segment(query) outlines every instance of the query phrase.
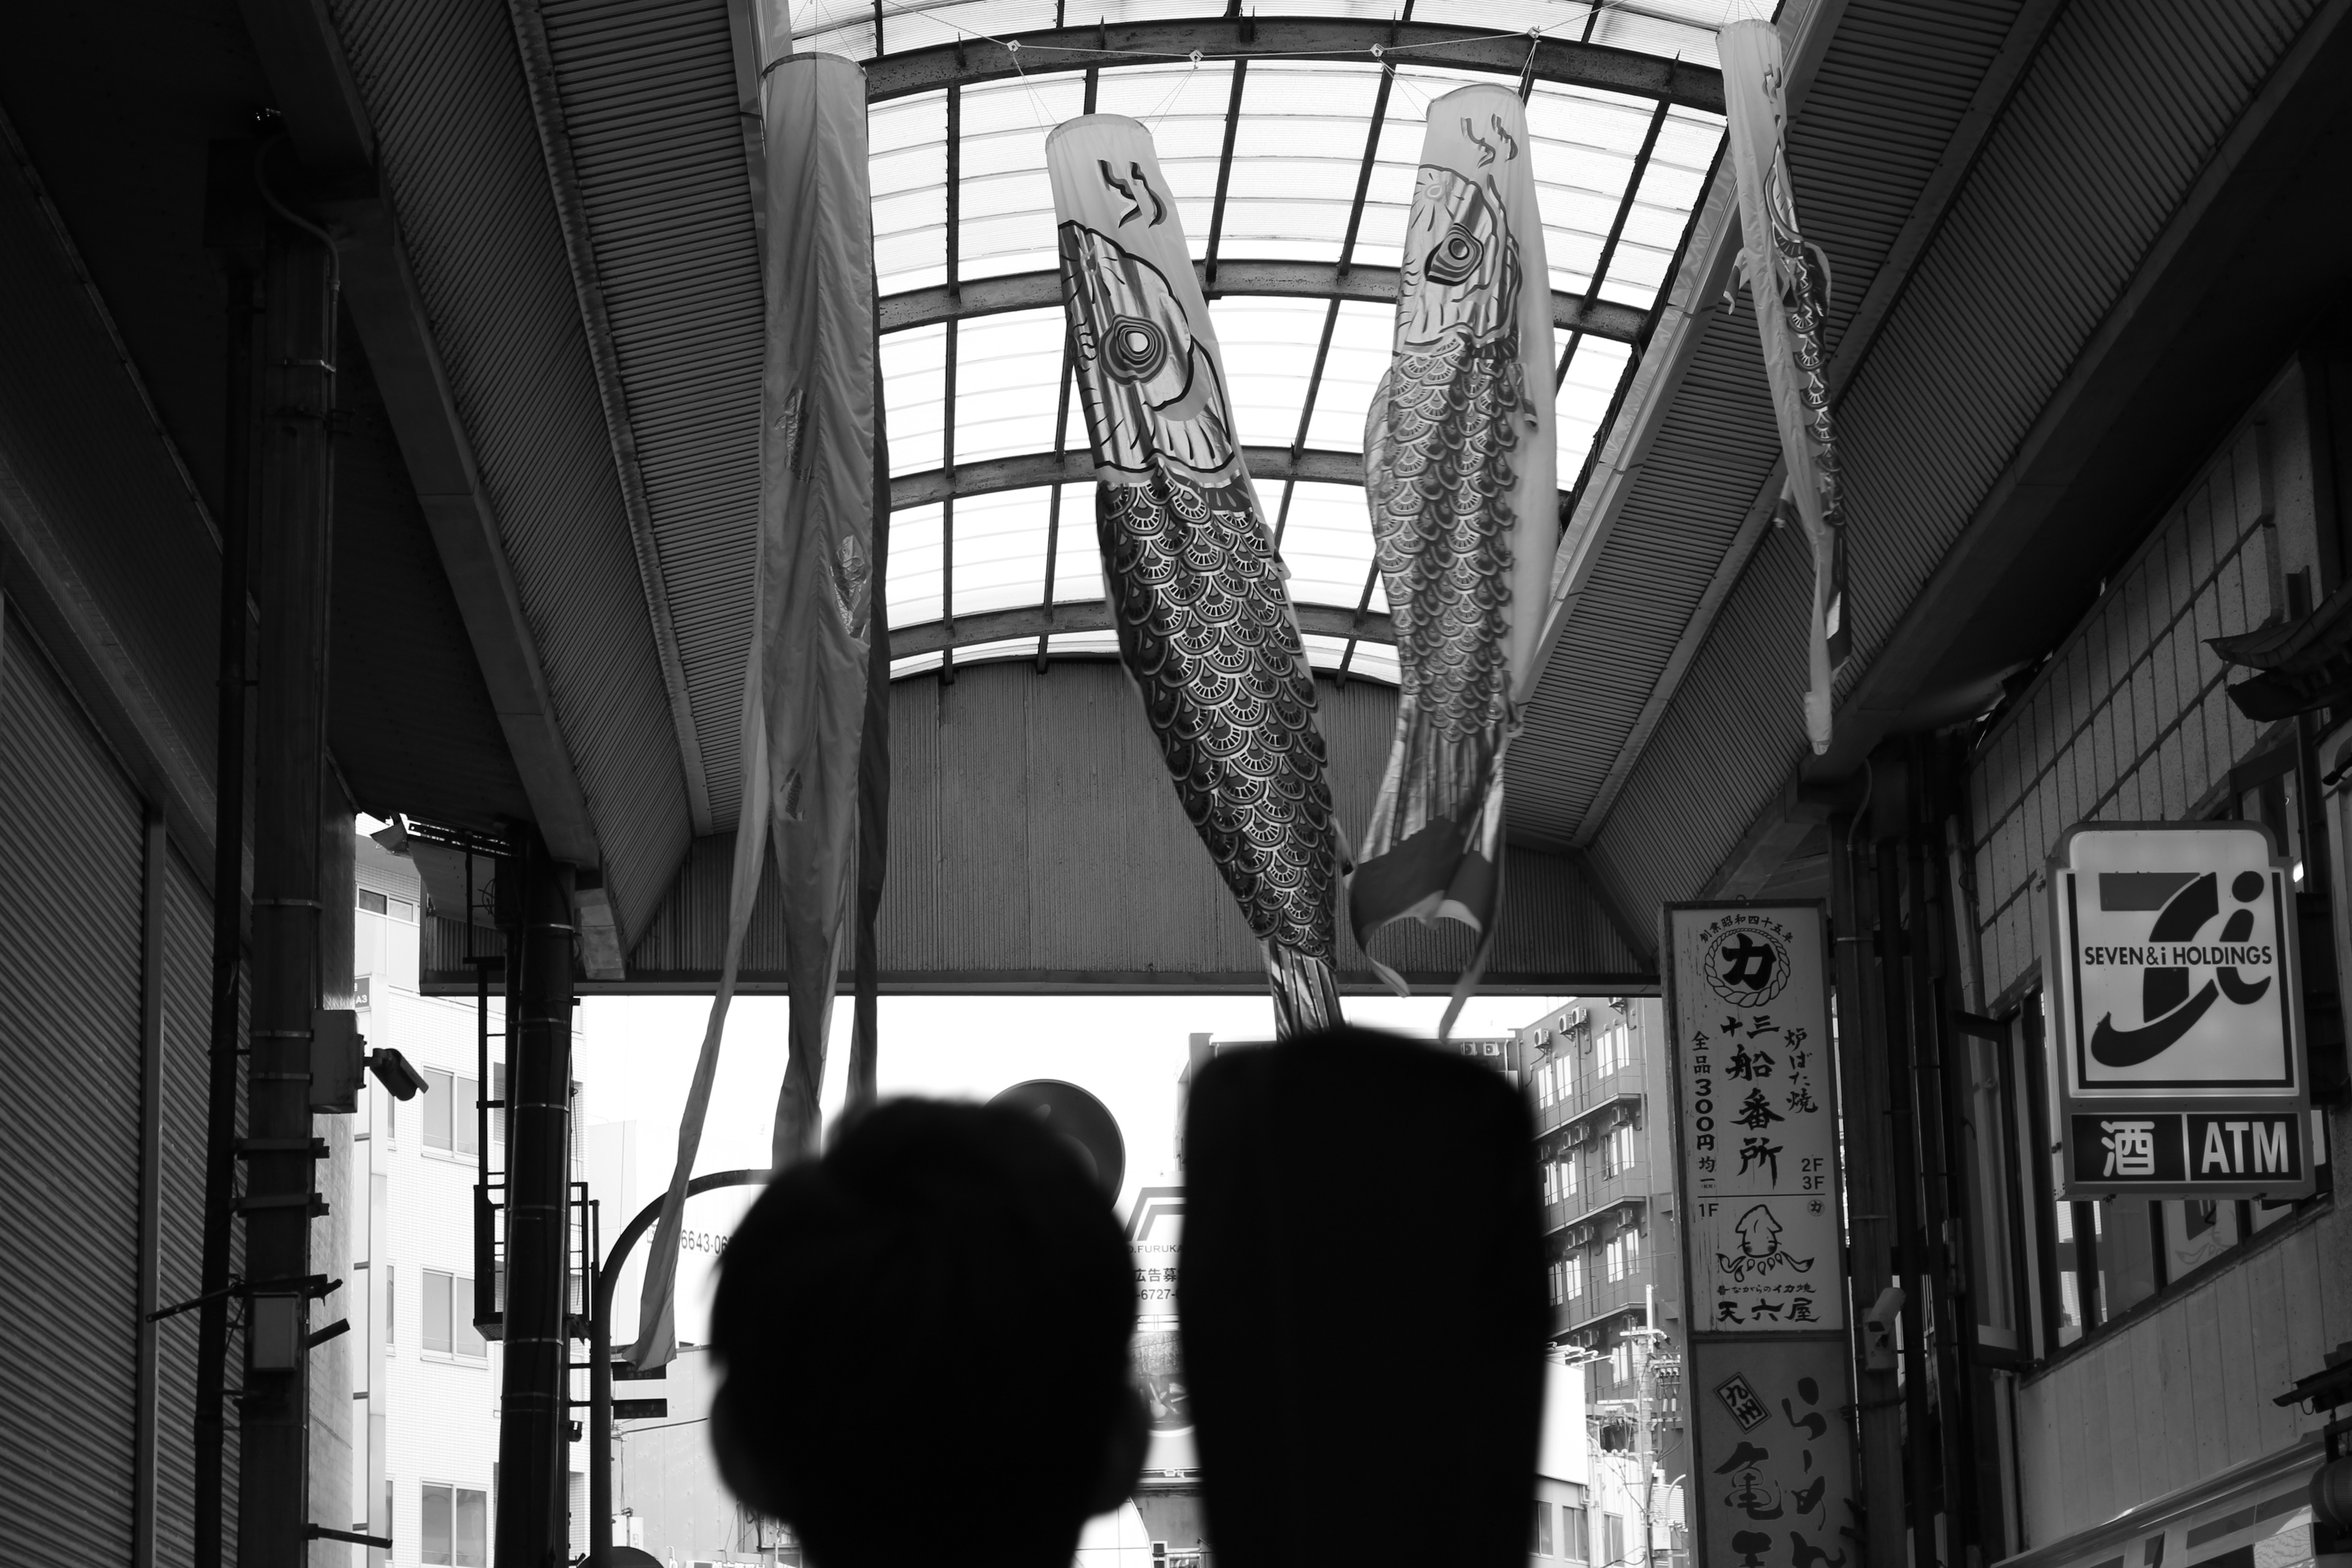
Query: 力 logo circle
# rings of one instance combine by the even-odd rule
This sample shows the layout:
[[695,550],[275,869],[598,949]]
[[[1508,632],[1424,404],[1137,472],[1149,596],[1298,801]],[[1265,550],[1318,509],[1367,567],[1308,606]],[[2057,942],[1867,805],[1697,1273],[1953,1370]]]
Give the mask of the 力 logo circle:
[[1780,932],[1767,925],[1740,923],[1717,930],[1706,938],[1701,965],[1710,988],[1725,1001],[1740,1007],[1761,1006],[1778,996],[1788,984],[1791,969],[1789,950]]

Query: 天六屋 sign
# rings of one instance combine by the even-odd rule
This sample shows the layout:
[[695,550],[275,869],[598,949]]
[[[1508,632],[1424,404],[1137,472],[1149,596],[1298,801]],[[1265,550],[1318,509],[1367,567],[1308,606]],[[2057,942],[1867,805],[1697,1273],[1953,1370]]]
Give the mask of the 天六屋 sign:
[[2051,864],[2045,963],[2059,1148],[2058,1188],[2063,1197],[2298,1197],[2315,1189],[2293,883],[2259,823],[2076,825],[2063,837]]

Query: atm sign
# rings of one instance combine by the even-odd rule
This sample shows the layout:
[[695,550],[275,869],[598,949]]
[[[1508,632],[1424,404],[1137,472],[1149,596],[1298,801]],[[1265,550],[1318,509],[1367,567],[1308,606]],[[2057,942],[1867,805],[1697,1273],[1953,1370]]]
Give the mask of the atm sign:
[[2303,1146],[2303,1114],[2151,1112],[2129,1110],[2095,1114],[2077,1112],[2070,1118],[2070,1187],[2080,1192],[2160,1186],[2168,1190],[2190,1189],[2205,1183],[2236,1194],[2268,1179],[2284,1188],[2301,1184],[2305,1166]]
[[2305,1173],[2301,1145],[2305,1116],[2232,1114],[2189,1114],[2187,1118],[2188,1173],[2190,1180],[2226,1180],[2235,1182],[2274,1175],[2298,1183]]

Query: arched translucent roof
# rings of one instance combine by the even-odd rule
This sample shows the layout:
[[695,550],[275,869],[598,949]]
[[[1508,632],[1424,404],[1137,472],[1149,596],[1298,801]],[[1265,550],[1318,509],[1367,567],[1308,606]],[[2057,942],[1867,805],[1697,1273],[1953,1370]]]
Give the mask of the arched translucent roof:
[[[1132,116],[1150,127],[1198,265],[1215,262],[1208,288],[1244,442],[1317,666],[1393,680],[1395,667],[1360,486],[1362,426],[1371,390],[1387,365],[1393,312],[1380,279],[1397,266],[1429,102],[1457,86],[1497,76],[1425,64],[1408,47],[1335,59],[1203,47],[1200,58],[1032,47],[1016,76],[874,101],[868,124],[893,506],[887,587],[898,674],[982,658],[1109,652],[1083,421],[1070,403],[1044,142],[1053,126],[1090,110]],[[1724,139],[1721,115],[1660,98],[1536,79],[1527,96],[1558,321],[1559,466],[1563,489],[1576,483],[1628,376]],[[793,6],[794,47],[874,60],[877,31],[884,57],[1064,26],[1223,18],[1198,1],[816,0]],[[1501,34],[1583,41],[1711,68],[1722,0],[1591,5],[1580,0],[1447,0],[1417,18]],[[1387,21],[1394,8],[1340,0],[1282,0],[1282,16]]]

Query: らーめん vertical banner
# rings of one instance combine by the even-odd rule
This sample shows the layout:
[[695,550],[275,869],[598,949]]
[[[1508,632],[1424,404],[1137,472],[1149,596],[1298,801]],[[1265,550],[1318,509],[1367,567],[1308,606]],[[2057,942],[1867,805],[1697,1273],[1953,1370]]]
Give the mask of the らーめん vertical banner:
[[[1366,488],[1379,563],[1398,638],[1401,681],[1395,737],[1349,887],[1350,920],[1360,945],[1392,920],[1449,917],[1470,926],[1479,938],[1447,1024],[1483,966],[1500,899],[1503,757],[1513,721],[1511,690],[1533,662],[1559,535],[1549,279],[1524,107],[1507,88],[1478,85],[1450,92],[1431,106],[1404,245],[1391,369],[1373,394],[1365,431]],[[1373,961],[1400,993],[1402,981]]]
[[1787,468],[1787,491],[1815,556],[1815,588],[1808,641],[1810,671],[1804,714],[1814,752],[1826,752],[1832,733],[1832,678],[1851,647],[1843,497],[1822,337],[1831,281],[1823,254],[1802,238],[1784,154],[1785,67],[1780,36],[1768,21],[1733,23],[1717,35],[1727,101],[1727,129],[1742,223],[1744,258]]
[[670,1359],[677,1232],[712,1085],[724,1022],[768,842],[772,842],[782,900],[790,999],[790,1049],[776,1118],[772,1163],[776,1169],[815,1152],[831,1007],[857,889],[859,775],[877,598],[877,354],[865,85],[862,68],[838,56],[790,57],[769,70],[762,93],[769,222],[764,257],[766,319],[755,608],[743,709],[744,788],[736,839],[722,976],[681,1124],[678,1154],[646,1272],[635,1362],[645,1367]]
[[1824,914],[1820,905],[1670,904],[1664,910],[1662,941],[1689,1332],[1685,1388],[1690,1404],[1700,1562],[1836,1563],[1848,1552],[1840,1531],[1853,1523],[1853,1362],[1847,1337],[1835,1074],[1831,1047]]
[[1097,521],[1107,592],[1124,664],[1138,686],[1181,803],[1263,946],[1281,1037],[1340,1022],[1334,968],[1339,847],[1313,681],[1278,559],[1238,447],[1223,367],[1176,209],[1147,129],[1123,116],[1090,115],[1061,124],[1046,142],[1073,358],[1098,479]]

